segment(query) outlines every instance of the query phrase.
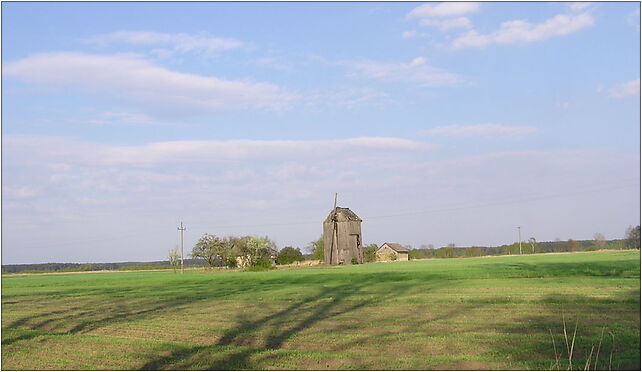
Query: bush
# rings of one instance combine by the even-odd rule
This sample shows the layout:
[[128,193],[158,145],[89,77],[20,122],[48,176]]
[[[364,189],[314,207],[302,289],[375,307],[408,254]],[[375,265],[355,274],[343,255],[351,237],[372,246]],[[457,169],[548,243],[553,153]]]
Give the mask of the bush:
[[358,261],[356,257],[352,257],[351,262],[351,264],[355,265],[358,264]]
[[310,243],[309,248],[312,252],[312,258],[315,260],[324,261],[324,244],[323,237],[322,235],[319,239]]
[[250,271],[262,271],[271,270],[273,267],[271,260],[267,258],[262,257],[257,259],[245,270]]
[[371,244],[363,248],[363,254],[364,262],[375,262],[376,260],[376,252],[378,248],[379,247],[375,244]]
[[290,264],[296,261],[303,261],[303,255],[300,250],[301,249],[290,247],[284,247],[278,254],[276,259],[276,263],[280,265]]
[[237,266],[236,258],[234,257],[229,257],[226,263],[226,266],[229,268],[236,268]]

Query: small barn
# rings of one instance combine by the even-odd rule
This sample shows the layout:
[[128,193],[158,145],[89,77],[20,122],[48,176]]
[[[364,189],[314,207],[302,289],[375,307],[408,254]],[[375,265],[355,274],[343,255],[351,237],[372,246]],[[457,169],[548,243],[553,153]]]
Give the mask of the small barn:
[[362,220],[352,211],[348,208],[336,207],[327,217],[323,224],[324,259],[326,264],[333,265],[343,264],[348,265],[352,264],[353,260],[359,264],[363,263],[363,257],[361,227]]
[[409,261],[409,250],[400,244],[396,243],[388,243],[386,242],[380,246],[378,250],[375,252],[377,261]]

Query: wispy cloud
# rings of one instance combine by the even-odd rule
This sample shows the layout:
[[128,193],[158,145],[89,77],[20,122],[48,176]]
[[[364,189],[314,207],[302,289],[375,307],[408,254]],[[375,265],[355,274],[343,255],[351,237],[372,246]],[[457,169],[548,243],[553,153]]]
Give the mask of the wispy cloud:
[[14,62],[10,62],[3,66],[3,76],[39,84],[69,88],[76,88],[93,93],[106,94],[113,98],[138,106],[151,114],[168,113],[180,114],[217,112],[225,110],[247,108],[284,109],[295,97],[283,89],[273,84],[243,80],[227,80],[214,77],[172,71],[161,67],[139,57],[130,55],[94,55],[81,53],[61,52],[34,55]]
[[[425,228],[421,226],[399,232],[399,218],[380,220],[369,217],[416,210],[434,210],[527,198],[548,193],[574,194],[580,186],[604,183],[604,179],[635,179],[623,181],[632,192],[587,195],[585,199],[539,201],[529,207],[531,212],[545,215],[553,207],[569,212],[541,227],[543,234],[556,234],[556,226],[577,217],[583,206],[634,205],[638,199],[639,180],[629,174],[639,161],[639,156],[590,151],[508,152],[440,158],[429,154],[431,146],[424,142],[395,138],[357,138],[305,141],[185,141],[155,142],[131,146],[96,143],[70,138],[4,136],[2,152],[12,160],[3,170],[6,180],[3,184],[3,216],[11,220],[13,230],[2,242],[12,247],[12,260],[97,260],[99,252],[110,251],[111,259],[156,258],[173,245],[176,238],[174,221],[181,215],[191,232],[186,243],[191,245],[202,232],[221,234],[267,234],[281,245],[305,244],[318,235],[318,226],[331,208],[331,195],[338,190],[341,204],[351,206],[364,220],[364,234],[370,242],[383,241],[396,234],[413,243],[425,239]],[[455,218],[471,226],[477,226],[479,213],[489,216],[493,223],[470,232],[470,245],[486,236],[492,242],[515,219],[515,205],[497,206],[473,213],[469,211],[447,216],[442,213],[425,215],[437,236],[430,239],[437,244],[458,235],[457,226],[447,222]],[[141,240],[114,243],[108,239],[94,243],[89,254],[85,243],[64,244],[79,237],[83,240],[109,235],[136,234]],[[255,228],[251,225],[274,223],[275,217],[283,222],[314,221],[295,230],[290,226]],[[636,216],[634,207],[623,211],[619,225]],[[45,239],[62,247],[52,252]],[[588,224],[594,217],[589,213],[582,213]],[[506,174],[512,174],[514,183],[506,184]],[[552,189],[550,179],[556,179]],[[247,225],[235,228],[228,225]]]
[[462,28],[468,28],[472,27],[470,20],[466,17],[457,17],[459,18],[445,19],[422,19],[419,24],[423,26],[436,27],[442,30],[446,30]]
[[569,4],[569,8],[573,11],[581,11],[589,7],[592,4],[589,2],[573,2]]
[[[58,162],[72,161],[78,163],[98,165],[159,165],[189,161],[193,163],[212,162],[228,160],[255,160],[305,158],[315,158],[359,152],[400,151],[425,151],[435,149],[434,145],[424,142],[392,137],[364,137],[324,140],[250,140],[202,141],[196,140],[155,142],[139,145],[114,145],[85,142],[70,138],[56,137],[4,136],[3,145],[15,152],[27,154],[36,148],[44,148],[57,153],[62,160]],[[83,156],[75,156],[81,152]]]
[[424,4],[414,9],[406,15],[406,19],[419,19],[419,24],[428,27],[435,27],[443,31],[454,29],[471,28],[473,23],[466,17],[462,17],[461,15],[475,12],[479,10],[479,3],[469,2],[445,2],[437,4]]
[[[171,34],[146,31],[119,31],[96,36],[87,40],[88,43],[96,44],[101,46],[118,43],[122,43],[141,46],[167,46],[162,51],[165,53],[184,53],[198,51],[216,52],[240,48],[244,45],[241,41],[231,38],[213,37],[202,34],[200,35],[193,35],[182,33]],[[161,50],[156,50],[157,53]]]
[[344,61],[337,63],[351,68],[356,72],[352,76],[385,81],[413,83],[423,86],[442,86],[455,85],[460,83],[464,80],[460,75],[446,71],[442,69],[431,66],[426,58],[422,57],[418,57],[407,63],[383,63],[371,61]]
[[427,143],[398,138],[372,137],[361,137],[348,139],[301,141],[284,141],[240,140],[218,141],[180,141],[160,142],[136,146],[108,146],[100,154],[98,158],[109,164],[161,164],[186,161],[195,162],[210,162],[219,160],[258,159],[280,158],[329,156],[340,153],[349,153],[353,151],[414,151],[429,150],[434,147]]
[[407,14],[406,18],[444,17],[457,16],[478,11],[480,7],[480,3],[474,2],[443,2],[436,4],[424,4],[415,8]]
[[414,38],[425,37],[429,35],[422,33],[413,30],[411,31],[404,31],[401,36],[403,40],[404,39],[409,39]]
[[444,136],[467,137],[486,137],[490,138],[505,137],[518,137],[527,135],[532,133],[536,130],[534,127],[526,126],[510,126],[494,124],[481,124],[477,125],[464,126],[456,125],[442,126],[422,131],[419,133],[428,136]]
[[390,96],[385,92],[375,89],[364,87],[340,87],[339,89],[316,91],[307,95],[305,99],[309,106],[317,108],[342,107],[351,108],[361,106],[377,106],[390,101]]
[[622,83],[615,86],[609,90],[609,94],[613,97],[618,98],[624,98],[629,96],[638,95],[640,92],[640,79],[637,79]]
[[529,43],[566,35],[576,32],[584,28],[592,26],[594,22],[593,17],[587,12],[575,15],[559,14],[539,24],[532,24],[524,20],[515,20],[502,23],[499,30],[489,34],[481,34],[475,30],[470,31],[461,35],[452,42],[451,47],[454,49],[460,49],[470,47],[476,47],[480,48],[495,44],[501,44],[505,45],[519,43]]
[[151,117],[147,115],[138,113],[120,112],[106,112],[99,114],[96,118],[86,121],[91,124],[100,125],[153,125],[160,123]]
[[640,9],[639,7],[627,15],[627,23],[628,23],[639,31],[640,29]]

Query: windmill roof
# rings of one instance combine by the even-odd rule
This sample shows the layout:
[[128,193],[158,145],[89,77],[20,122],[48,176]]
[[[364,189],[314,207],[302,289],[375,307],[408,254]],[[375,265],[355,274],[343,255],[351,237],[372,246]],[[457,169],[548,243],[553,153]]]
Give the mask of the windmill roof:
[[[361,222],[362,220],[352,211],[348,208],[336,207],[337,221],[338,222],[357,221]],[[332,222],[333,212],[335,211],[331,211],[325,220],[325,222]]]
[[409,251],[408,249],[404,247],[400,244],[396,243],[387,243],[387,242],[382,245],[383,248],[383,245],[386,245],[392,249],[399,253],[408,253]]

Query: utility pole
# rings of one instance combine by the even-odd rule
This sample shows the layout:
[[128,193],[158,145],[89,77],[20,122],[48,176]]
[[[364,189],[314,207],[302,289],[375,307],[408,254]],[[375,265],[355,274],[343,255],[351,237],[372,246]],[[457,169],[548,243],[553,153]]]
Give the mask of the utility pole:
[[184,267],[183,248],[183,243],[184,239],[183,238],[183,234],[186,229],[186,227],[184,227],[182,222],[181,220],[181,224],[179,228],[177,228],[180,232],[181,252],[181,274],[185,273],[184,272]]
[[521,232],[521,226],[518,226],[517,229],[518,229],[519,243],[519,250],[520,256],[522,253],[522,249]]

